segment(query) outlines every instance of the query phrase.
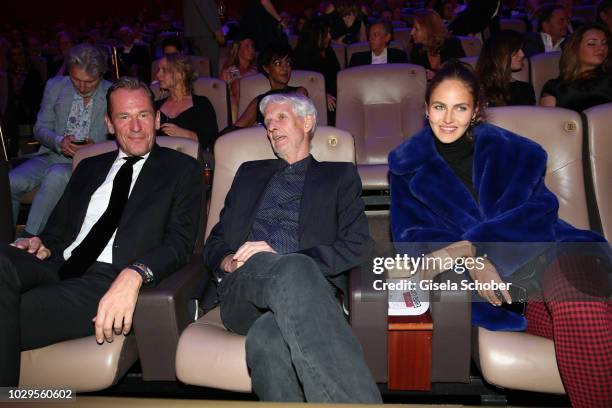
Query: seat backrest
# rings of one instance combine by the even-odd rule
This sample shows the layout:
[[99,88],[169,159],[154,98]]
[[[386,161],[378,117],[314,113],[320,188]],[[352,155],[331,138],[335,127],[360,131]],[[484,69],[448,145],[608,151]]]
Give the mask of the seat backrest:
[[512,30],[520,32],[525,32],[526,30],[526,23],[524,20],[518,19],[508,18],[510,19],[501,19],[500,22],[500,29],[505,30]]
[[209,77],[200,77],[193,84],[194,94],[207,97],[213,106],[216,114],[218,129],[224,129],[228,124],[228,93],[226,83],[220,79]]
[[[261,126],[256,126],[228,133],[217,139],[215,146],[215,168],[209,214],[206,229],[206,238],[217,222],[227,194],[238,169],[243,162],[254,160],[271,159],[276,158],[268,140],[265,129]],[[330,161],[355,162],[355,154],[353,138],[349,133],[333,127],[323,126],[318,126],[312,141],[312,147],[311,152],[314,158],[320,161]]]
[[549,80],[558,77],[559,73],[559,63],[561,52],[551,52],[549,53],[545,53],[537,54],[529,58],[530,74],[531,82],[534,89],[537,101],[539,101],[544,84]]
[[[348,63],[350,63],[351,58],[354,53],[366,51],[370,51],[370,46],[369,42],[358,42],[348,45],[346,48],[346,58]],[[391,41],[389,45],[390,48],[394,48],[396,49],[403,50],[402,44],[398,41]]]
[[[325,89],[325,81],[323,75],[317,72],[311,71],[293,70],[291,75],[290,86],[301,86],[307,89],[310,98],[313,102],[317,110],[318,116],[318,124],[327,125],[327,105]],[[250,102],[257,96],[270,90],[270,83],[263,73],[241,78],[240,89],[240,95],[238,107],[238,117],[240,117]]]
[[[208,77],[199,77],[193,84],[194,94],[207,97],[213,106],[216,115],[218,128],[222,129],[226,127],[228,123],[228,106],[227,87],[225,82],[216,78]],[[154,81],[150,86],[156,101],[168,95],[161,91],[158,81]]]
[[333,43],[332,46],[333,51],[335,52],[341,69],[344,69],[348,64],[347,65],[346,52],[346,46],[345,46],[341,44]]
[[423,127],[424,101],[426,85],[425,71],[423,67],[410,64],[382,64],[359,66],[338,72],[338,92],[336,112],[336,126],[349,132],[355,138],[357,164],[386,164],[389,152]]
[[597,206],[597,211],[604,235],[608,241],[612,241],[612,138],[610,132],[612,128],[612,103],[605,104],[593,107],[583,112],[587,119],[588,130],[589,159],[590,163],[594,193]]
[[[523,68],[519,71],[512,74],[513,78],[517,80],[525,82],[529,82],[529,62],[527,58],[525,58]],[[471,65],[473,69],[476,69],[476,65],[478,61],[479,57],[477,56],[470,57],[466,57],[460,58],[460,60],[467,63]]]
[[480,52],[482,47],[482,43],[478,38],[469,36],[459,36],[462,46],[467,57],[480,55]]
[[490,108],[487,112],[489,123],[496,125],[528,138],[540,144],[548,154],[545,182],[546,186],[556,195],[559,201],[559,217],[578,228],[589,229],[589,222],[584,180],[582,155],[583,129],[580,116],[577,112],[560,108],[554,108],[526,106],[513,106],[509,107]]
[[[199,157],[199,143],[193,140],[179,137],[161,136],[156,136],[156,143],[161,146],[173,149],[188,155],[196,159]],[[106,141],[100,143],[92,144],[79,149],[74,156],[72,164],[74,170],[82,159],[109,152],[117,149],[117,143],[114,141]]]

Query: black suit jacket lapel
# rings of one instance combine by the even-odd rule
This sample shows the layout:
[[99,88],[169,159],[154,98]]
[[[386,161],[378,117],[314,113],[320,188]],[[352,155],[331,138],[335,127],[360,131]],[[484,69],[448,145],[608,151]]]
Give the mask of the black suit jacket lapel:
[[321,187],[325,185],[324,180],[326,176],[325,172],[320,163],[313,158],[311,158],[311,162],[305,178],[304,186],[302,194],[299,219],[298,232],[298,242],[300,242],[305,228],[305,221],[316,219],[316,214],[313,214],[317,200],[321,200],[321,197],[325,197],[325,193],[321,194]]
[[86,179],[80,180],[79,185],[82,187],[75,193],[80,195],[78,202],[83,204],[77,207],[77,217],[72,218],[80,228],[83,223],[91,198],[95,191],[99,188],[106,178],[114,162],[117,157],[118,151],[115,151],[101,159],[100,163],[91,170],[91,174],[87,174]]

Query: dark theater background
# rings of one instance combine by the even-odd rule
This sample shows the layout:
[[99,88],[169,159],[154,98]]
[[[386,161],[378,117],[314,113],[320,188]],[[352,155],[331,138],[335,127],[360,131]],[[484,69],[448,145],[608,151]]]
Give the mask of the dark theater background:
[[[7,23],[43,24],[47,22],[63,21],[70,22],[86,21],[100,19],[110,16],[135,16],[146,7],[153,15],[157,15],[160,9],[175,8],[178,16],[182,15],[182,0],[170,0],[158,1],[134,0],[126,1],[122,0],[90,1],[59,0],[51,1],[36,0],[30,1],[17,1],[11,0],[9,9],[0,14],[0,22]],[[319,3],[314,0],[305,0],[299,1],[279,0],[275,2],[283,9],[293,13],[301,11],[306,5],[315,5]],[[227,7],[228,17],[239,18],[242,11],[249,0],[226,0],[222,3]]]

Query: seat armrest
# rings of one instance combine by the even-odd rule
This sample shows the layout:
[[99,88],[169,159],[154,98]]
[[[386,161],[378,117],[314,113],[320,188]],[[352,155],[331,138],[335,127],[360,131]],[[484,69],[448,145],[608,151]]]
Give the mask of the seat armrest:
[[431,313],[433,324],[432,355],[432,382],[455,382],[468,383],[469,379],[471,355],[471,292],[467,290],[462,290],[460,282],[468,277],[464,275],[459,275],[452,271],[448,271],[436,276],[434,282],[457,284],[458,290],[442,290],[430,291]]
[[194,296],[194,289],[205,280],[211,281],[205,269],[200,255],[194,255],[189,264],[161,281],[156,287],[141,290],[136,307],[134,318],[134,328],[143,375],[143,379],[149,381],[176,381],[175,364],[175,357],[179,337],[181,333],[193,319],[189,314],[189,303]]
[[362,346],[365,359],[376,382],[381,383],[386,383],[388,378],[387,371],[387,320],[388,300],[387,291],[377,291],[373,289],[373,281],[380,277],[369,271],[364,271],[358,267],[350,270],[349,289],[350,323],[354,334]]

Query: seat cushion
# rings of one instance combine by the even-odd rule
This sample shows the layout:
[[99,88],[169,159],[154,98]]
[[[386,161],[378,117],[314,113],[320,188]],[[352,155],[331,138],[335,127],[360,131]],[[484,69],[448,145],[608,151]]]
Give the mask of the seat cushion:
[[360,176],[364,190],[385,190],[389,188],[388,173],[388,165],[384,164],[376,165],[367,165],[358,165],[358,172]]
[[21,366],[19,386],[23,387],[60,388],[71,389],[77,392],[88,392],[102,390],[113,385],[122,377],[138,358],[138,354],[134,335],[124,336],[116,336],[112,343],[97,344],[94,336],[86,337],[62,342],[36,349],[21,352]]
[[239,392],[251,392],[251,381],[246,364],[246,352],[245,345],[246,337],[227,331],[221,321],[219,306],[189,326],[182,334],[179,340],[176,357],[176,371],[178,379],[187,384],[210,387]]
[[481,327],[477,329],[478,343],[478,353],[479,363],[483,377],[490,383],[503,388],[548,393],[565,394],[565,392],[558,369],[552,340],[522,332],[512,332],[490,331]]

